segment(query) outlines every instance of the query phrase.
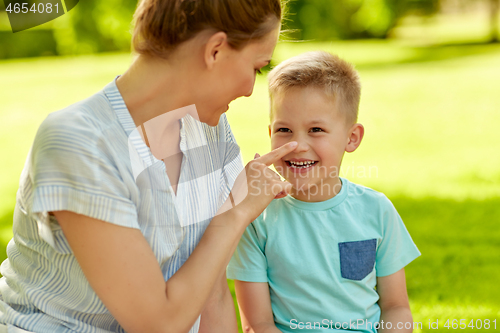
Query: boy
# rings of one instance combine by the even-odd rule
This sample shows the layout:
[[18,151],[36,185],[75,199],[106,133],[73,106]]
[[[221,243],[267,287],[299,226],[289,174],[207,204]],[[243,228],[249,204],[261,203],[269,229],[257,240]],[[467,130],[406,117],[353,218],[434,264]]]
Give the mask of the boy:
[[389,200],[382,194],[339,177],[339,170],[344,152],[353,152],[360,145],[364,132],[363,125],[356,123],[360,94],[359,77],[353,66],[335,56],[325,52],[311,52],[286,60],[270,72],[269,77],[271,104],[269,132],[273,149],[291,141],[298,141],[298,148],[274,164],[278,172],[293,186],[290,196],[273,201],[261,215],[247,228],[227,269],[228,278],[234,279],[244,332],[267,333],[312,332],[338,330],[348,330],[352,332],[373,332],[386,330],[411,332],[412,320],[406,288],[404,267],[420,255],[397,212]]

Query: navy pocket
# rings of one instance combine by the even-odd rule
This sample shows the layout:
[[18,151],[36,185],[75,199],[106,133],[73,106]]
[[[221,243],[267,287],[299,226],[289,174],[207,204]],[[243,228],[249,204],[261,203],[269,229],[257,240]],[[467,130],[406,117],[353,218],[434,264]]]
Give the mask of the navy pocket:
[[369,273],[373,271],[375,262],[377,239],[371,239],[369,240],[346,242],[339,243],[340,262],[341,270],[341,276],[344,278],[358,281],[364,279]]

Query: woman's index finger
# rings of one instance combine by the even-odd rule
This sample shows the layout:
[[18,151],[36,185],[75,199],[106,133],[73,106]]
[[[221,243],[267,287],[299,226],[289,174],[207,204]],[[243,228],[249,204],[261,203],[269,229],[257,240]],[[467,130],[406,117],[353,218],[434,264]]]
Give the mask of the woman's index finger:
[[293,141],[292,141],[278,148],[277,148],[270,152],[256,159],[256,160],[269,166],[280,159],[284,156],[293,151],[298,146],[297,142]]

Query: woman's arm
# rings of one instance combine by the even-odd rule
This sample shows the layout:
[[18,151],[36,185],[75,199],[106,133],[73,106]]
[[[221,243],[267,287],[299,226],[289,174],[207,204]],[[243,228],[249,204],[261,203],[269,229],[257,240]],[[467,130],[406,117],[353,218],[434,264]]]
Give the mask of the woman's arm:
[[233,300],[227,282],[225,271],[222,271],[218,281],[214,287],[213,291],[205,306],[205,307],[201,314],[201,319],[199,333],[218,333],[222,332],[227,333],[238,333],[238,328]]
[[[405,275],[404,268],[397,272],[388,276],[380,277],[377,278],[377,288],[380,298],[378,303],[381,309],[381,318],[380,323],[384,322],[379,332],[412,332],[413,330],[404,328],[406,323],[411,323],[413,328],[413,320],[409,304],[406,286]],[[390,322],[392,329],[387,329],[387,323]]]
[[272,310],[268,283],[256,282],[247,282],[235,280],[235,287],[240,313],[242,327],[244,333],[281,333],[275,325]]
[[232,244],[240,234],[237,226],[232,226],[235,220],[244,220],[234,208],[216,217],[218,224],[226,224],[228,228],[220,228],[215,232],[208,227],[206,233],[188,261],[166,283],[157,260],[145,238],[139,230],[119,226],[67,211],[54,212],[73,251],[86,277],[93,289],[111,313],[127,332],[187,332],[194,323],[201,312],[215,283],[213,271],[220,272],[222,259],[226,257],[226,253],[232,250]]
[[82,270],[93,289],[111,313],[128,332],[166,332],[179,333],[188,331],[202,311],[220,274],[225,268],[240,238],[248,224],[256,218],[280,191],[289,191],[291,185],[280,180],[267,166],[294,150],[296,145],[288,144],[250,162],[238,178],[235,186],[245,192],[245,199],[235,207],[214,217],[191,255],[178,271],[166,282],[161,271],[157,260],[148,243],[139,230],[123,227],[67,211],[53,211]]

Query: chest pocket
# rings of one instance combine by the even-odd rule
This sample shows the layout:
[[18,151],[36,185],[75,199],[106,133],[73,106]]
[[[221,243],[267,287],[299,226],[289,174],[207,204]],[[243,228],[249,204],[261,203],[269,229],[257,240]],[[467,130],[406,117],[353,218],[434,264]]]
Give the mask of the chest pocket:
[[339,249],[341,272],[341,276],[347,279],[359,281],[365,278],[370,273],[373,271],[376,257],[376,250],[377,240],[375,239],[346,242],[339,243]]

